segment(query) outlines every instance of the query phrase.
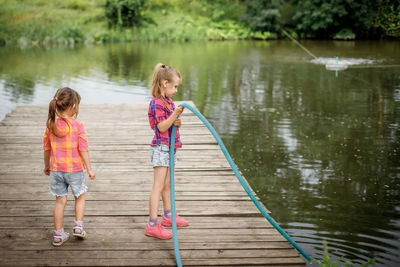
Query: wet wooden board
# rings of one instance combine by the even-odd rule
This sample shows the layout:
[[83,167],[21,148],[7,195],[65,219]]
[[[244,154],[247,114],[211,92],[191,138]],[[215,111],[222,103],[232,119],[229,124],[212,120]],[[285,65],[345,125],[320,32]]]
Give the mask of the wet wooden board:
[[[175,266],[175,260],[172,240],[158,240],[144,235],[144,228],[148,218],[148,200],[152,184],[153,175],[149,157],[149,144],[153,135],[147,120],[147,103],[128,104],[81,105],[79,119],[84,122],[89,141],[90,155],[98,178],[93,181],[86,179],[89,190],[86,196],[85,227],[90,237],[84,241],[71,239],[63,247],[55,248],[51,245],[53,225],[52,212],[55,198],[48,192],[50,178],[42,174],[43,164],[42,137],[47,116],[47,106],[19,106],[0,123],[0,266],[30,266],[34,265],[81,266],[160,266]],[[213,137],[197,117],[186,110],[182,116],[181,138],[184,145],[178,152],[178,161],[175,172],[176,180],[176,204],[178,212],[189,220],[190,226],[178,229],[182,262],[184,266],[305,266],[305,262],[298,253],[261,215],[242,188]],[[69,193],[64,222],[65,229],[70,232],[73,226],[74,212],[74,197]]]

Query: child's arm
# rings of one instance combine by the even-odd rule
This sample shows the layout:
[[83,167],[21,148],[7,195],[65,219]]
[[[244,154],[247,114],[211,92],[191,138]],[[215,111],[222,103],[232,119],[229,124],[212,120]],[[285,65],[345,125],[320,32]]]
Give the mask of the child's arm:
[[180,114],[183,112],[184,108],[185,107],[177,107],[171,115],[171,116],[164,120],[158,123],[157,126],[158,130],[162,133],[166,132],[174,123]]
[[50,175],[50,150],[45,150],[44,153],[44,166],[45,164],[44,170],[44,174],[46,175]]
[[90,162],[89,154],[88,151],[80,151],[80,153],[86,167],[87,171],[89,175],[89,178],[94,179],[95,179],[96,176],[92,169]]
[[50,151],[51,147],[50,138],[49,140],[50,133],[49,128],[46,127],[46,129],[43,138],[44,159],[44,171],[43,169],[44,174],[49,176],[50,174]]
[[179,128],[181,125],[181,119],[178,118],[174,121],[173,125],[174,125]]

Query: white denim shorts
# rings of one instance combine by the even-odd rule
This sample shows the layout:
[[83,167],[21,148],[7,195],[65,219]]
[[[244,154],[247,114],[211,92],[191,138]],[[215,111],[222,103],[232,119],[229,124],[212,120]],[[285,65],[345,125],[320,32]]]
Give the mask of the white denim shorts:
[[[152,163],[153,167],[157,167],[162,166],[169,167],[169,158],[170,160],[169,151],[169,146],[162,144],[154,146],[150,146],[150,159]],[[174,159],[174,163],[178,162],[177,161],[176,152],[176,148],[175,150]]]
[[70,185],[72,193],[75,197],[79,197],[83,193],[87,192],[88,187],[85,184],[85,179],[83,171],[71,173],[64,172],[60,172],[50,171],[50,193],[53,195],[59,197],[68,195],[68,188]]

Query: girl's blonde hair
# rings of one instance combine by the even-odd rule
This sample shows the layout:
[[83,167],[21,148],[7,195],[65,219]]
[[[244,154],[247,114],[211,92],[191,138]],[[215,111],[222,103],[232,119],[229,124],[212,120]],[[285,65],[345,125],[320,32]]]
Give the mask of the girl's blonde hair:
[[71,108],[74,108],[74,117],[78,116],[79,110],[79,106],[81,98],[79,94],[74,90],[68,87],[65,87],[58,89],[54,97],[49,104],[49,110],[47,122],[46,124],[49,129],[51,133],[58,137],[62,137],[57,132],[55,120],[56,120],[56,116],[64,120],[68,125],[70,127],[69,123],[66,119],[61,117],[60,114]]
[[174,68],[161,63],[158,63],[155,67],[153,74],[152,81],[152,96],[157,98],[162,99],[161,89],[162,87],[162,81],[167,80],[168,82],[172,82],[175,77],[177,77],[181,80],[181,76],[179,72],[175,69]]

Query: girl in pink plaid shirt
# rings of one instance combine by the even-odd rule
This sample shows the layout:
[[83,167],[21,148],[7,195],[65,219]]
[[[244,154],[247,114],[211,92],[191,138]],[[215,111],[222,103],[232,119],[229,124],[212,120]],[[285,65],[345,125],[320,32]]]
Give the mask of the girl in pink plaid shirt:
[[[154,174],[153,186],[149,201],[149,221],[146,225],[145,235],[163,239],[168,239],[172,238],[172,233],[163,226],[172,226],[171,210],[170,187],[169,162],[169,151],[171,132],[171,125],[177,126],[175,149],[182,146],[179,136],[179,128],[181,125],[181,121],[178,117],[183,111],[183,107],[176,108],[171,98],[177,91],[181,81],[181,77],[178,71],[169,66],[160,63],[155,66],[152,82],[152,99],[149,104],[148,115],[150,126],[154,132],[154,137],[150,147],[150,157],[152,162]],[[163,202],[164,213],[160,224],[157,220],[160,196]],[[176,216],[178,226],[187,226],[189,222],[179,216]]]
[[88,145],[86,135],[83,124],[75,119],[78,115],[80,99],[80,95],[75,90],[65,87],[58,90],[49,105],[49,111],[47,123],[43,141],[44,145],[44,173],[50,176],[50,193],[57,197],[54,209],[54,224],[55,228],[52,245],[56,246],[60,246],[69,239],[69,233],[64,232],[63,225],[64,211],[67,201],[68,187],[70,187],[75,199],[75,218],[73,230],[73,236],[82,239],[86,238],[87,234],[83,227],[83,220],[85,205],[85,193],[87,190],[83,169],[86,168],[90,178],[94,180],[95,174],[91,167],[88,150]]

